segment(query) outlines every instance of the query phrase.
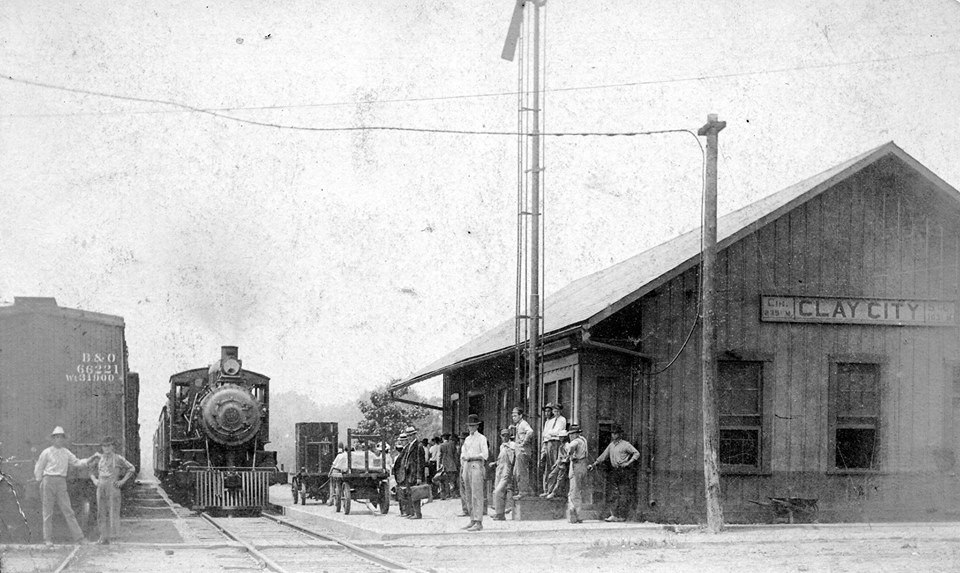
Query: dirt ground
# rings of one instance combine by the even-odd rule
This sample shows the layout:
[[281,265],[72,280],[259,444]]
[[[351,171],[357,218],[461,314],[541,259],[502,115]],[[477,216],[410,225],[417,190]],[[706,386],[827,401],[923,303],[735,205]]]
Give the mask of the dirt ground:
[[[459,530],[467,521],[456,516],[461,506],[456,499],[424,505],[424,520],[410,522],[393,515],[384,516],[360,506],[349,517],[318,505],[297,506],[287,519],[302,519],[314,526],[321,524],[346,536],[348,525],[381,535],[379,540],[354,541],[413,566],[436,573],[485,571],[621,571],[714,573],[789,572],[903,572],[907,573],[960,572],[960,523],[916,523],[757,525],[734,525],[714,536],[695,526],[664,526],[647,523],[608,524],[590,520],[581,525],[571,525],[562,520],[543,522],[494,522],[485,518],[484,531],[471,534]],[[289,505],[288,492],[278,489],[270,495],[278,504]]]
[[696,531],[683,534],[666,532],[661,536],[648,536],[580,542],[574,538],[559,540],[525,540],[521,543],[499,540],[480,545],[477,538],[442,545],[392,546],[382,550],[400,560],[436,572],[521,570],[526,571],[620,571],[717,573],[784,572],[903,572],[916,573],[960,571],[960,523],[952,533],[939,527],[932,531],[925,525],[888,526],[863,533],[864,526],[834,527],[816,530],[816,536],[805,529],[789,528],[771,533],[734,532],[712,535]]

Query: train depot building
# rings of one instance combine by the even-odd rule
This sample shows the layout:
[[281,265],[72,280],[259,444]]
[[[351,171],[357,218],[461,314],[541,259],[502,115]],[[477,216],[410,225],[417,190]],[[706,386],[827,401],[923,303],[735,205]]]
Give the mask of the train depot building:
[[[717,300],[718,398],[722,495],[725,519],[732,522],[769,521],[769,498],[816,499],[819,521],[956,519],[960,512],[957,450],[960,445],[960,338],[958,331],[958,262],[960,258],[960,193],[891,142],[720,218],[718,225]],[[543,423],[538,411],[546,402],[561,402],[568,422],[582,425],[592,461],[607,444],[612,426],[618,424],[642,455],[637,470],[633,519],[668,522],[695,522],[704,518],[702,447],[699,300],[700,229],[696,229],[613,266],[580,279],[545,298],[542,379],[538,404],[523,404],[538,435]],[[445,431],[463,431],[468,414],[479,414],[493,446],[497,428],[508,427],[516,396],[527,396],[525,388],[515,389],[514,319],[509,320],[393,386],[396,390],[442,374]],[[596,472],[583,499],[599,510],[604,496],[603,474]]]

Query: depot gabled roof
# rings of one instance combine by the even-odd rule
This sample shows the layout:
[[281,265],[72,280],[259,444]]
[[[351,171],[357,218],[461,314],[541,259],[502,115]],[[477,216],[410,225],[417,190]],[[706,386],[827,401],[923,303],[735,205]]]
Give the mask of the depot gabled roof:
[[[543,331],[546,336],[577,328],[589,328],[634,302],[698,262],[700,255],[700,231],[699,227],[612,266],[581,278],[545,298],[543,316]],[[891,141],[823,172],[719,218],[718,223],[718,250],[726,247],[872,164],[890,155],[896,156],[953,201],[960,201],[960,193]],[[515,319],[512,318],[404,379],[393,384],[391,389],[399,389],[475,361],[512,349],[515,344]]]

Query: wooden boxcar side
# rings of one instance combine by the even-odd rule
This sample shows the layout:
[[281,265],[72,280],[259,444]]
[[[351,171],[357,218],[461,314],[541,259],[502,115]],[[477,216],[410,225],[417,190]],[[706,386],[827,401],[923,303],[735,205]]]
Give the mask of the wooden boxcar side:
[[[4,458],[3,471],[12,476],[21,489],[23,501],[35,518],[39,517],[38,489],[33,477],[33,466],[41,451],[49,445],[49,436],[54,426],[62,426],[66,432],[70,449],[78,456],[85,457],[97,451],[102,437],[111,435],[122,442],[122,451],[131,462],[139,466],[138,377],[129,372],[123,317],[59,307],[53,298],[16,297],[13,305],[0,308],[0,457]],[[71,475],[74,487],[83,487],[90,482],[76,472]],[[0,509],[6,517],[11,509],[5,497],[0,497]],[[20,522],[18,518],[4,521],[9,524]]]

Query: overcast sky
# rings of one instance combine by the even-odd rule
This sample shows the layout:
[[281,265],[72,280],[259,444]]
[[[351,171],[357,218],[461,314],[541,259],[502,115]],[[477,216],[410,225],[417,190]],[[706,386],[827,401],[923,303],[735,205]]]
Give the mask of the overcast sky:
[[[14,296],[55,296],[60,305],[124,316],[131,367],[141,373],[144,435],[152,431],[170,373],[211,363],[224,343],[239,346],[245,366],[272,377],[275,391],[302,390],[321,404],[352,399],[358,392],[411,373],[510,316],[514,309],[517,137],[393,132],[325,132],[258,126],[159,103],[102,97],[84,91],[176,103],[263,123],[304,127],[394,126],[464,130],[516,131],[518,66],[499,58],[514,0],[338,2],[82,2],[5,0],[0,7],[0,300],[12,302]],[[698,129],[712,111],[729,124],[720,136],[720,214],[745,205],[891,139],[949,183],[959,187],[960,5],[955,0],[815,2],[805,1],[683,2],[550,0],[546,8],[545,125],[550,132]],[[639,137],[549,138],[545,143],[546,292],[698,226],[702,152],[687,133]]]

